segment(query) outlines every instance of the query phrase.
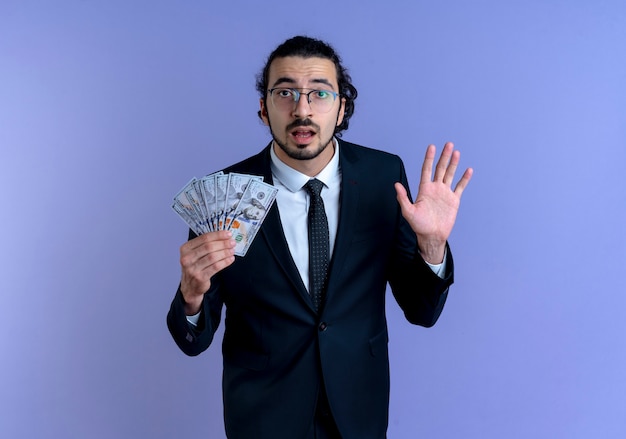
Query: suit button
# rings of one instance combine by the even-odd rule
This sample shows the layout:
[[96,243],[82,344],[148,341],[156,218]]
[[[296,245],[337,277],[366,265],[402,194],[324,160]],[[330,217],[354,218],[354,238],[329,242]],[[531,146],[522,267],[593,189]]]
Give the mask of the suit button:
[[328,323],[322,322],[320,323],[318,328],[320,332],[322,332],[326,330],[328,325],[326,324]]

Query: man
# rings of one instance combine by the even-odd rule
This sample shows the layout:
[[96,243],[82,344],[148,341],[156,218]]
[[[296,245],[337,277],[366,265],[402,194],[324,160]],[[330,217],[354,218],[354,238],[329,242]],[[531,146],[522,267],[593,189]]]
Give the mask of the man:
[[[209,346],[219,322],[223,304],[227,307],[223,345],[223,395],[226,432],[230,439],[321,439],[325,438],[380,439],[386,436],[389,394],[388,338],[385,315],[385,294],[387,282],[409,322],[429,327],[438,320],[453,280],[453,260],[446,243],[455,221],[461,196],[473,173],[467,169],[453,191],[451,186],[460,156],[451,143],[446,144],[431,178],[436,148],[428,146],[416,202],[411,202],[403,164],[397,156],[344,142],[337,138],[348,126],[357,93],[335,50],[322,41],[298,36],[283,43],[271,54],[256,84],[261,96],[259,116],[270,129],[273,140],[262,152],[223,171],[260,175],[279,189],[277,198],[245,258],[234,257],[232,236],[226,230],[194,236],[181,247],[182,280],[168,315],[168,328],[179,347],[188,355],[198,355]],[[322,187],[320,200],[312,186]]]

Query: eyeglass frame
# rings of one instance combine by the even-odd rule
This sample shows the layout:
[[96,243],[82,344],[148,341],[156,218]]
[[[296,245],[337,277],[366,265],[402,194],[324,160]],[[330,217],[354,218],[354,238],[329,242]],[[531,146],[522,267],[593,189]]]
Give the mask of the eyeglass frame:
[[[267,90],[268,94],[269,93],[272,104],[276,107],[273,100],[273,95],[274,91],[279,90],[289,90],[295,94],[293,100],[295,109],[302,95],[306,95],[308,104],[311,105],[311,99],[310,94],[316,92],[325,92],[331,94],[333,97],[333,103],[342,95],[339,93],[331,90],[317,89],[307,89],[311,91],[305,93],[300,91],[296,88],[284,87],[275,87]],[[331,107],[325,112],[330,111]],[[300,90],[306,90],[305,88]]]

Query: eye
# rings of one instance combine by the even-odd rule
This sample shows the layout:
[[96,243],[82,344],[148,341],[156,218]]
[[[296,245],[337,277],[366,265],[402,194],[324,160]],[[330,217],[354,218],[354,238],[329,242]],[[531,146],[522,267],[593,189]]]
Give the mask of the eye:
[[324,100],[329,98],[333,95],[329,92],[324,90],[319,90],[315,92],[314,95],[316,99]]
[[294,94],[292,90],[290,89],[277,89],[276,92],[277,96],[283,98],[292,98]]

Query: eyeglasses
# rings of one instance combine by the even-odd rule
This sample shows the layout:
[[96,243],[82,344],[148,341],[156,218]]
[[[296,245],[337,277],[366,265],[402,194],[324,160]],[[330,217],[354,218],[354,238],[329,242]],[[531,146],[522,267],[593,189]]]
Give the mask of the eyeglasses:
[[302,95],[306,96],[308,102],[312,109],[318,112],[323,113],[329,112],[332,108],[336,99],[339,95],[339,93],[327,90],[311,90],[307,92],[302,92],[293,88],[274,88],[268,90],[272,104],[278,111],[293,111],[296,107]]

